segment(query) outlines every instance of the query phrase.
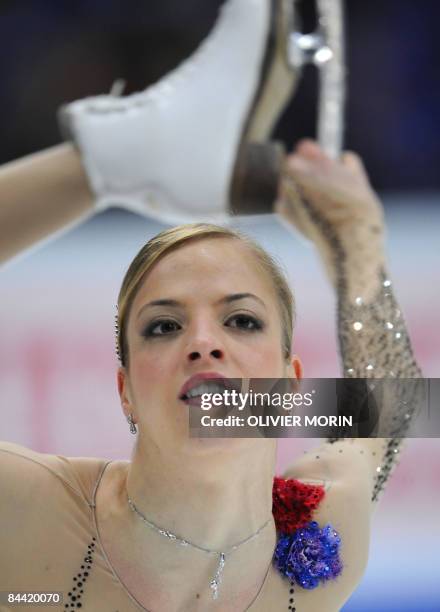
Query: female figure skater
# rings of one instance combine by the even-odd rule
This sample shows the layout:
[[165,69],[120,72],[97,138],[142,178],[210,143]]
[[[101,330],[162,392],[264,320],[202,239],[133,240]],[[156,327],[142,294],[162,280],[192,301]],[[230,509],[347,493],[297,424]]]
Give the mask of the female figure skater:
[[[132,612],[270,611],[329,612],[339,610],[359,583],[367,562],[371,513],[400,452],[400,436],[409,418],[395,406],[396,438],[328,440],[293,463],[281,479],[274,476],[277,441],[270,439],[201,439],[188,437],[188,394],[200,394],[207,379],[302,377],[302,363],[292,350],[294,300],[280,270],[258,245],[227,227],[204,224],[188,224],[166,230],[148,242],[134,259],[123,282],[118,302],[117,343],[120,365],[116,374],[122,409],[137,438],[131,462],[44,455],[5,441],[0,446],[1,520],[4,541],[0,558],[1,590],[63,592],[63,609]],[[351,153],[331,161],[314,141],[303,141],[286,160],[276,211],[315,243],[338,299],[338,332],[344,377],[416,377],[420,375],[386,268],[384,250],[384,220],[381,204],[372,190],[359,157]],[[0,186],[14,212],[2,239],[4,258],[90,211],[93,198],[76,152],[67,144],[51,152],[5,167],[0,176]],[[28,219],[39,222],[31,228]]]

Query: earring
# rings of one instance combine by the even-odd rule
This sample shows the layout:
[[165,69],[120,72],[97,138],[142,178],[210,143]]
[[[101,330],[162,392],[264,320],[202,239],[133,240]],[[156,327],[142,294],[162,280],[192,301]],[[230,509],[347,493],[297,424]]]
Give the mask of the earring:
[[129,414],[127,417],[127,422],[129,423],[130,429],[130,434],[131,432],[134,436],[137,432],[137,428],[136,425],[133,421],[132,414]]

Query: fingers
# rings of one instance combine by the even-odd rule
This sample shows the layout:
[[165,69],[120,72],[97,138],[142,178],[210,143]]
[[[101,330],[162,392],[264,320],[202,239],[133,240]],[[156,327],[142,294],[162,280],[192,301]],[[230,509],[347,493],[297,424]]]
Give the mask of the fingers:
[[344,166],[352,172],[352,174],[359,176],[367,186],[368,185],[371,190],[372,189],[367,171],[364,165],[363,161],[359,155],[351,151],[345,151],[342,156],[341,160]]
[[356,170],[366,173],[364,165],[362,160],[359,155],[352,151],[345,151],[341,156],[341,160],[343,164]]
[[310,171],[310,162],[305,158],[299,155],[294,153],[295,154],[290,154],[287,160],[287,165],[289,170],[296,171],[303,173]]
[[332,161],[325,156],[320,147],[311,141],[301,141],[296,150],[287,157],[286,164],[286,168],[289,175],[302,185],[319,182],[327,176],[332,167]]
[[298,143],[295,150],[298,154],[312,160],[320,160],[328,158],[324,151],[316,141],[309,139],[301,139]]
[[[359,155],[352,151],[346,151],[342,153],[339,160],[333,160],[326,154],[317,141],[310,139],[302,139],[297,144],[292,153],[289,157],[293,160],[314,161],[318,162],[341,163],[347,167],[351,168],[366,175],[366,171],[362,160]],[[305,169],[306,165],[302,163],[301,168]],[[298,161],[298,168],[300,164]]]
[[318,143],[311,140],[301,140],[294,151],[286,159],[286,172],[298,185],[307,190],[310,197],[314,194],[323,193],[336,195],[342,192],[351,192],[353,198],[357,198],[360,194],[372,189],[361,158],[356,154],[350,151],[344,152],[339,159],[332,159],[326,155]]
[[293,171],[304,172],[304,173],[311,172],[318,170],[323,170],[329,167],[333,162],[325,153],[318,143],[310,139],[302,139],[296,146],[293,152],[288,157],[288,165]]

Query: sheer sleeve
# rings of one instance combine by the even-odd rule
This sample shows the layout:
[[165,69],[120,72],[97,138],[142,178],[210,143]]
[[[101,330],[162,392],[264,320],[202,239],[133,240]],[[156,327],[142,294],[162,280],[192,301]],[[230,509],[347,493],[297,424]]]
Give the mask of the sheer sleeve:
[[416,362],[402,313],[394,294],[391,280],[383,268],[377,272],[377,290],[374,296],[367,300],[361,293],[351,301],[343,282],[340,283],[338,294],[338,327],[339,343],[345,376],[350,377],[382,378],[387,377],[410,378],[421,377],[421,372]]
[[[395,296],[392,282],[386,270],[383,215],[380,203],[374,204],[374,196],[369,196],[373,202],[370,215],[364,213],[358,222],[345,227],[330,221],[328,211],[336,218],[338,214],[337,198],[333,201],[328,194],[310,197],[307,188],[288,180],[286,184],[286,193],[291,205],[291,217],[297,227],[313,240],[320,254],[336,292],[337,304],[337,330],[343,377],[347,379],[420,379],[422,375],[415,359],[402,312]],[[386,384],[377,384],[378,389],[374,390],[378,411],[378,437],[366,439],[346,439],[342,431],[326,441],[332,444],[356,443],[371,453],[374,472],[372,502],[377,500],[399,458],[402,442],[415,414],[418,390],[416,385],[398,385],[398,393],[390,393]],[[353,407],[349,405],[345,407],[347,414]],[[361,204],[353,202],[354,209]]]
[[[342,278],[338,286],[338,336],[344,376],[348,378],[402,378],[406,379],[421,378],[422,374],[414,356],[409,336],[402,313],[393,291],[392,282],[383,267],[377,270],[376,291],[365,298],[361,290],[352,299],[347,287],[348,279]],[[397,386],[398,393],[392,393],[384,386],[378,394],[380,426],[378,431],[386,431],[391,437],[382,439],[379,453],[381,460],[376,470],[372,495],[372,501],[376,501],[384,487],[394,466],[397,464],[403,439],[410,425],[418,403],[417,386]],[[333,438],[328,441],[332,443],[337,440]]]
[[[422,374],[414,356],[410,340],[401,309],[395,297],[391,279],[386,271],[382,232],[377,225],[361,225],[342,237],[337,234],[329,223],[303,197],[303,204],[314,224],[320,228],[321,235],[325,237],[327,252],[327,265],[331,270],[337,296],[337,331],[344,378],[369,379],[420,378]],[[417,387],[409,388],[412,393],[408,394],[408,385],[400,385],[397,393],[392,393],[384,386],[375,391],[379,414],[379,432],[387,432],[387,436],[364,441],[376,459],[372,500],[376,502],[399,458],[403,440],[417,408]],[[334,443],[341,438],[329,438],[328,443]]]

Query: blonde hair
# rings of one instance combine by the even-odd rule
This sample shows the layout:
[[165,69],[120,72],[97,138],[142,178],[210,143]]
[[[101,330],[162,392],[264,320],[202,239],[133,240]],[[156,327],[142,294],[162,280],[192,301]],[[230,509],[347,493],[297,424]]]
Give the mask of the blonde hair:
[[268,253],[252,239],[239,231],[217,225],[205,223],[194,223],[181,225],[162,231],[146,243],[132,261],[124,277],[118,298],[118,311],[116,319],[116,351],[122,366],[128,366],[128,347],[126,335],[126,328],[132,303],[146,275],[160,258],[192,240],[219,237],[226,237],[239,240],[245,244],[254,255],[258,263],[267,274],[275,290],[278,300],[283,335],[282,348],[285,359],[290,358],[295,314],[295,304],[293,295],[282,269]]

